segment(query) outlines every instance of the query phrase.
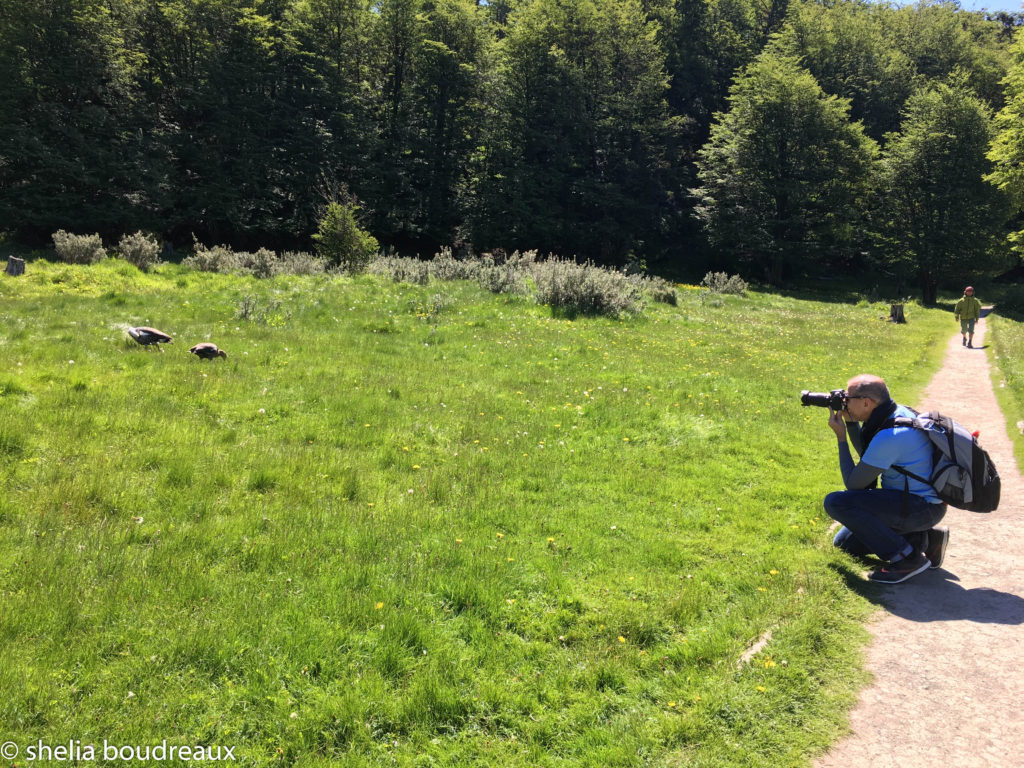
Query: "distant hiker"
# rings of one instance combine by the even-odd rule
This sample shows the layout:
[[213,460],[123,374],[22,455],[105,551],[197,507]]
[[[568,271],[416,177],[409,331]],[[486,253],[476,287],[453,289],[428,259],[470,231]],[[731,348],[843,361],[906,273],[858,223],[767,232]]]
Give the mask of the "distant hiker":
[[968,285],[964,290],[964,295],[956,304],[954,308],[954,316],[960,322],[962,338],[962,345],[973,349],[973,339],[976,321],[981,317],[981,303],[974,295],[974,288]]
[[[896,468],[904,468],[925,479],[931,475],[933,450],[929,438],[921,431],[908,427],[897,427],[890,422],[895,416],[913,417],[913,410],[894,402],[884,381],[875,375],[860,374],[847,382],[844,410],[830,409],[829,426],[837,435],[840,469],[846,490],[829,493],[824,500],[825,512],[843,526],[834,538],[833,545],[857,557],[873,554],[886,561],[868,576],[872,581],[891,584],[900,583],[924,571],[941,566],[948,541],[948,527],[936,527],[948,509],[929,485],[899,473]],[[847,440],[847,435],[862,459],[855,465]],[[880,475],[881,489],[874,486]]]

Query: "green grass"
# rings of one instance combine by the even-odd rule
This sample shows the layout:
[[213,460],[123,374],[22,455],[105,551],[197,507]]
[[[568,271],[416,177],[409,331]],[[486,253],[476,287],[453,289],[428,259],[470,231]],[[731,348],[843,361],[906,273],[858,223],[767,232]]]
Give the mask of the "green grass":
[[[859,684],[863,620],[875,597],[854,562],[832,551],[820,499],[838,484],[834,440],[822,410],[799,407],[799,390],[839,387],[860,371],[884,376],[899,400],[912,403],[941,361],[949,316],[912,307],[904,327],[878,321],[883,305],[817,302],[757,293],[708,301],[685,289],[678,307],[655,305],[634,319],[558,318],[522,299],[492,296],[467,283],[406,286],[371,278],[247,278],[194,273],[170,264],[144,275],[119,260],[79,268],[36,260],[24,277],[0,279],[0,719],[14,742],[229,745],[249,763],[262,765],[805,766],[840,733]],[[162,353],[133,344],[124,327],[153,324],[177,338]],[[203,362],[186,353],[191,344],[210,339],[228,351],[229,359]],[[747,664],[743,652],[769,631],[772,640]]]
[[1013,446],[1018,469],[1024,468],[1024,409],[1021,405],[1024,401],[1024,323],[1012,318],[990,313],[986,320],[990,338],[988,352],[991,361],[995,363],[991,368],[994,391],[1007,423],[1007,433]]

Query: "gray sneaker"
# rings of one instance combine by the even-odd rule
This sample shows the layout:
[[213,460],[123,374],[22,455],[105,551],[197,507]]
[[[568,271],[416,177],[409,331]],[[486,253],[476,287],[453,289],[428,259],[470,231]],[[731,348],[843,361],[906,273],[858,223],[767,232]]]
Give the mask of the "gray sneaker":
[[930,568],[931,564],[930,560],[921,552],[916,552],[894,563],[887,563],[879,567],[869,575],[868,579],[876,583],[889,584],[896,584],[907,580]]
[[927,558],[931,561],[931,569],[940,568],[943,562],[949,538],[949,528],[946,526],[938,526],[928,531],[928,543],[924,553]]

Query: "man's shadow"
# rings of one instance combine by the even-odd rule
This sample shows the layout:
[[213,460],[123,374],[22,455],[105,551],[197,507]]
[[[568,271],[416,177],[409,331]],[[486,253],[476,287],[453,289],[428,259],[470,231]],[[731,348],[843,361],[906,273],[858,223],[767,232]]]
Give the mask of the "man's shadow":
[[910,621],[922,622],[967,620],[977,623],[1015,625],[1024,624],[1024,598],[1014,594],[986,588],[966,589],[959,584],[955,575],[941,568],[928,571],[915,577],[912,582],[888,586],[878,585],[865,580],[861,574],[850,568],[833,566],[847,582],[851,589],[895,615]]

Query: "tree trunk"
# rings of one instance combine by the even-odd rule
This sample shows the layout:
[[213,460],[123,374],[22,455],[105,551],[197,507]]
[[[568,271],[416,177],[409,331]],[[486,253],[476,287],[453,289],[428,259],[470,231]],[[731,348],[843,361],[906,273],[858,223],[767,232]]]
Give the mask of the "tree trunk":
[[890,310],[890,322],[899,323],[906,323],[903,304],[892,304]]
[[23,275],[25,271],[25,263],[24,259],[19,258],[9,255],[6,268],[6,273],[13,276]]
[[929,273],[922,272],[920,275],[922,288],[922,296],[924,304],[928,306],[934,306],[937,300],[937,280]]

